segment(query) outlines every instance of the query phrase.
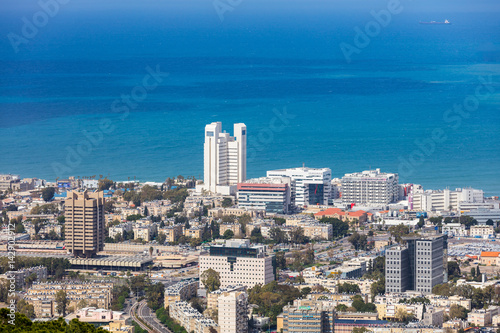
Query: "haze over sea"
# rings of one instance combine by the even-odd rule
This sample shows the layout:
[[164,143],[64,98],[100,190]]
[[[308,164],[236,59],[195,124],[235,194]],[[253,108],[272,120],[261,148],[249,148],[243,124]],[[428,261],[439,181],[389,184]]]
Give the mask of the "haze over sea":
[[[211,1],[72,1],[60,6],[59,11],[15,52],[7,36],[10,32],[22,36],[23,16],[30,20],[40,8],[35,1],[5,0],[0,14],[0,172],[54,180],[58,177],[104,175],[114,180],[162,181],[176,175],[203,177],[203,130],[206,123],[222,121],[224,129],[232,133],[232,123],[244,122],[248,129],[248,177],[264,176],[266,170],[302,166],[331,168],[334,177],[371,168],[400,173],[400,181],[421,184],[427,189],[470,187],[484,189],[487,195],[500,195],[500,4],[496,1],[401,1],[401,12],[392,16],[389,24],[371,37],[368,44],[346,60],[340,46],[344,42],[354,46],[355,26],[364,30],[367,23],[374,20],[369,11],[387,10],[388,1],[283,1],[243,1],[224,13],[222,22]],[[142,84],[148,66],[169,73],[128,115],[112,112],[113,102]],[[92,146],[91,153],[67,162],[68,151],[78,149],[78,142],[89,141],[84,133],[96,133],[101,119],[109,119],[113,130]],[[450,113],[446,110],[465,103],[470,103],[470,112]],[[422,25],[419,21],[441,21],[450,20],[452,25]],[[427,154],[422,153],[416,142],[427,142]],[[430,144],[434,132],[447,138]],[[478,88],[488,98],[474,99]],[[277,114],[288,113],[285,122]]]

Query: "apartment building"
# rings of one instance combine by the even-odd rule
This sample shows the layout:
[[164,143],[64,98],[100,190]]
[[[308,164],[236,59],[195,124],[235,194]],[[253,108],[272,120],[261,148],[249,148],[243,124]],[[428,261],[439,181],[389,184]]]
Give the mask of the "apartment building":
[[246,181],[246,139],[247,135],[246,130],[246,125],[242,123],[234,124],[234,136],[230,136],[229,133],[222,132],[222,122],[214,122],[205,126],[204,161],[204,184],[201,186],[197,186],[197,192],[206,191],[228,195],[234,193],[236,189],[236,184]]
[[166,238],[166,242],[167,242],[171,243],[176,241],[183,233],[183,226],[180,224],[176,224],[178,225],[167,226],[163,228],[158,230],[158,234],[159,233],[165,234]]
[[474,225],[470,227],[470,231],[469,232],[471,237],[475,237],[477,236],[481,237],[488,236],[492,235],[491,236],[495,235],[494,227],[489,225]]
[[277,328],[278,333],[282,329],[282,333],[299,333],[306,332],[329,333],[335,332],[335,312],[333,307],[325,306],[323,304],[303,306],[294,302],[294,305],[286,305],[283,309],[283,313],[279,316]]
[[134,235],[134,239],[141,239],[147,242],[151,241],[156,234],[157,232],[157,225],[153,224],[148,224],[144,225],[134,225],[133,228]]
[[190,306],[187,302],[182,301],[178,301],[170,304],[169,309],[170,317],[176,321],[189,332],[202,333],[211,333],[211,330],[219,331],[219,327],[217,323],[211,319],[206,318],[195,309]]
[[220,328],[219,333],[232,333],[236,332],[241,333],[248,333],[248,318],[247,301],[248,297],[245,291],[234,291],[232,292],[223,292],[218,298],[218,323]]
[[23,298],[34,307],[35,314],[37,318],[42,318],[53,317],[57,315],[55,298],[58,291],[63,290],[67,293],[68,307],[72,307],[77,308],[80,301],[84,300],[89,305],[98,308],[109,309],[112,298],[113,283],[105,281],[79,282],[81,281],[66,281],[63,283],[38,283],[34,284],[29,288]]
[[399,199],[399,195],[398,174],[392,173],[384,173],[380,172],[380,169],[375,169],[356,173],[346,174],[342,178],[342,192],[341,196],[343,204],[353,204],[366,206],[375,205],[386,205],[395,202]]
[[188,229],[184,229],[184,236],[193,238],[197,238],[201,239],[202,237],[203,232],[204,228],[199,226],[194,226]]
[[265,247],[260,245],[254,246],[250,246],[250,241],[246,239],[242,240],[226,240],[225,244],[210,246],[209,254],[199,256],[200,276],[210,268],[220,273],[221,287],[232,285],[242,285],[250,288],[257,284],[264,285],[275,280],[276,268],[275,256],[266,254]]
[[16,288],[20,288],[20,289],[24,287],[26,283],[26,278],[33,274],[36,276],[36,280],[34,280],[38,282],[47,280],[47,268],[44,266],[37,266],[35,267],[25,268],[14,271],[10,271],[1,276],[10,279],[15,278],[15,284]]
[[439,211],[460,210],[461,206],[464,206],[477,203],[484,203],[484,194],[482,190],[480,190],[469,188],[458,188],[454,190],[447,189],[441,190],[429,190],[425,191],[419,188],[411,191],[409,195],[409,201],[411,204],[410,209],[420,211]]
[[217,290],[211,292],[207,294],[207,309],[218,310],[218,298],[225,293],[228,293],[245,291],[247,289],[243,286],[241,285],[237,285],[235,286],[230,286],[222,287]]
[[386,292],[403,292],[407,290],[413,290],[427,294],[432,292],[432,288],[436,285],[447,281],[447,235],[440,236],[429,236],[425,238],[405,238],[408,246],[396,245],[386,250]]
[[83,193],[75,191],[67,192],[67,197],[65,203],[65,215],[66,219],[65,226],[65,239],[66,247],[74,256],[90,257],[103,250],[105,233],[104,222],[104,201],[103,192],[88,192],[86,189]]
[[227,230],[231,230],[233,233],[235,238],[239,238],[243,237],[243,235],[241,225],[240,223],[221,223],[219,226],[219,231],[220,235],[224,235],[224,234]]
[[492,322],[492,317],[497,316],[499,313],[499,307],[495,306],[491,306],[487,309],[475,309],[468,313],[467,318],[467,320],[471,325],[484,327],[485,326],[490,326]]
[[132,232],[133,228],[133,223],[129,222],[125,223],[122,223],[118,225],[113,226],[109,228],[109,237],[112,238],[119,234],[123,237],[125,234],[125,232],[130,233],[128,232]]
[[164,289],[164,307],[166,308],[172,303],[178,301],[185,301],[197,295],[197,290],[199,286],[199,279],[191,279],[187,280],[181,281]]
[[290,177],[261,177],[263,178],[251,179],[237,185],[237,193],[238,207],[251,210],[257,210],[264,211],[268,214],[288,214],[291,202],[291,181]]
[[460,223],[450,223],[446,224],[442,224],[442,233],[447,235],[450,236],[467,236],[470,234],[469,233],[466,229],[465,225]]
[[267,178],[279,178],[288,177],[291,181],[291,204],[300,207],[319,204],[322,205],[328,205],[329,198],[331,197],[331,170],[328,168],[314,168],[303,167],[299,168],[282,169],[267,171]]

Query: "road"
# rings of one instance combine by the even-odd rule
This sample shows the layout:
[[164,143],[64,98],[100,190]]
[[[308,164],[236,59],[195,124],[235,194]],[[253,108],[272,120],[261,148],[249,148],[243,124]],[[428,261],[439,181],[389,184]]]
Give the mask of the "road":
[[135,303],[130,310],[130,313],[132,320],[136,322],[141,328],[146,330],[150,333],[153,333],[156,332],[145,325],[137,318],[136,313],[136,309],[142,304],[140,303]]
[[[137,312],[137,316],[146,322],[152,329],[146,328],[149,332],[160,333],[173,333],[168,329],[164,325],[160,323],[155,314],[151,312],[151,309],[147,306],[146,301],[142,301],[138,303]],[[142,323],[140,323],[142,328]]]

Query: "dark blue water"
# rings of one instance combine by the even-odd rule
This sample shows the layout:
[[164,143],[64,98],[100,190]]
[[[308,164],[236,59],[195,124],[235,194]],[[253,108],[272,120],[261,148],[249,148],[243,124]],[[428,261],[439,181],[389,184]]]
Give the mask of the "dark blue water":
[[[17,53],[8,38],[9,32],[22,36],[23,16],[29,19],[41,9],[35,3],[21,6],[12,2],[0,16],[0,171],[50,179],[69,176],[108,175],[113,180],[136,179],[159,181],[179,174],[203,177],[203,128],[206,123],[222,120],[224,129],[231,131],[233,122],[245,122],[248,128],[248,177],[261,176],[269,169],[300,166],[331,167],[334,176],[377,167],[388,172],[399,172],[402,181],[422,184],[426,188],[474,186],[492,195],[500,193],[500,33],[499,9],[495,2],[480,2],[470,9],[466,2],[421,3],[401,2],[402,10],[377,32],[346,61],[340,45],[354,45],[355,27],[362,29],[374,19],[369,12],[388,9],[386,1],[358,2],[294,1],[288,2],[242,2],[220,20],[211,2],[198,1],[189,6],[177,1],[136,3],[128,0],[117,6],[111,2],[97,10],[75,1],[65,5],[26,43],[19,44]],[[121,96],[140,92],[148,68],[169,73],[159,77],[159,84],[124,109]],[[420,25],[419,21],[441,20],[450,19],[451,25]]]

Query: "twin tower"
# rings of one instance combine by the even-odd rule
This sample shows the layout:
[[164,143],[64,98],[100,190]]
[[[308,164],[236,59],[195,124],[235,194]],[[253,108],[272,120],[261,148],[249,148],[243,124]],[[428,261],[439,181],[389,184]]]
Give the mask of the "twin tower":
[[234,193],[236,189],[236,184],[246,181],[246,154],[247,136],[246,125],[242,123],[238,123],[234,124],[234,136],[230,136],[229,133],[222,132],[222,122],[214,122],[205,126],[204,159],[204,183],[201,189],[214,193],[218,193],[226,195]]

